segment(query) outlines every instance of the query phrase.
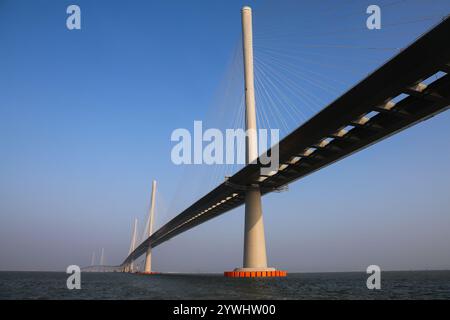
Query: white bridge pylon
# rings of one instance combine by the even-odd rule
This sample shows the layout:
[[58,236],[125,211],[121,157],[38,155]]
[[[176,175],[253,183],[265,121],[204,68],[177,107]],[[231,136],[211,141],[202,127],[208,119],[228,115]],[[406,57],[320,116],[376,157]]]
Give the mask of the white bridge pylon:
[[[147,232],[144,238],[150,237],[153,232],[154,219],[155,209],[156,187],[156,180],[153,180],[152,185],[151,200],[149,212],[146,227],[143,233]],[[138,238],[137,240],[138,219],[135,217],[131,240],[130,248],[128,254],[129,255],[137,248],[137,244]],[[146,253],[144,269],[144,273],[148,274],[152,274],[151,261],[151,247],[149,246]],[[128,264],[123,267],[123,272],[133,272],[137,271],[134,267],[134,262],[133,260]]]
[[[131,242],[128,255],[129,254],[135,250],[137,246],[137,230],[138,220],[136,217],[134,220],[134,225],[132,233]],[[126,266],[124,271],[127,272],[133,272],[134,270],[134,261],[133,261],[128,265]]]
[[[251,185],[246,187],[245,198],[245,221],[243,267],[237,268],[233,271],[225,272],[225,276],[234,277],[251,277],[282,276],[281,272],[277,274],[275,268],[268,267],[266,249],[262,207],[261,198],[261,193],[259,185]],[[258,147],[257,124],[254,79],[253,42],[252,17],[252,9],[246,6],[241,9],[242,23],[242,39],[244,66],[245,94],[245,124],[248,135],[246,141],[246,165],[254,163],[258,157]]]
[[[148,237],[152,236],[153,231],[154,219],[155,203],[156,185],[156,180],[153,180],[152,184],[151,203],[149,212],[148,223]],[[151,260],[151,246],[149,246],[146,253],[145,264],[144,269],[144,273],[152,273]]]

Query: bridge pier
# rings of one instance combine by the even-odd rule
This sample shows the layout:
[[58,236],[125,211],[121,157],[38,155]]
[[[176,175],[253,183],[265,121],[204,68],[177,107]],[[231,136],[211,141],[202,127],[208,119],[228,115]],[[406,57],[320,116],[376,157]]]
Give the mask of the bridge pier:
[[252,186],[247,190],[245,198],[245,222],[244,245],[244,261],[243,266],[247,269],[267,269],[267,261],[264,230],[263,215],[261,201],[261,194],[258,186]]
[[[246,190],[245,201],[245,222],[244,251],[243,268],[237,268],[233,271],[225,272],[224,275],[230,277],[255,277],[278,276],[285,276],[286,272],[278,272],[273,268],[268,268],[265,241],[264,228],[260,189],[258,185],[252,185]],[[255,100],[254,79],[253,52],[252,17],[252,11],[250,7],[246,6],[241,10],[242,20],[243,54],[244,60],[245,92],[245,102],[246,106],[245,119],[247,135],[246,140],[246,164],[250,164],[255,163],[258,157],[258,145],[257,128]]]

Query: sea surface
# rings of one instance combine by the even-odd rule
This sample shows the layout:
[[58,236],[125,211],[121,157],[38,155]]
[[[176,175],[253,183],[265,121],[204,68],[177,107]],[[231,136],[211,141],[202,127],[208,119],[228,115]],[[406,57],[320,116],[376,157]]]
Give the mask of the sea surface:
[[410,272],[381,272],[381,290],[368,290],[366,286],[367,274],[362,272],[336,273],[293,273],[284,278],[246,279],[226,278],[218,274],[170,274],[146,275],[115,273],[91,273],[85,272],[81,274],[81,290],[68,290],[66,284],[68,274],[55,272],[0,272],[0,299],[450,299],[450,271],[412,271]]

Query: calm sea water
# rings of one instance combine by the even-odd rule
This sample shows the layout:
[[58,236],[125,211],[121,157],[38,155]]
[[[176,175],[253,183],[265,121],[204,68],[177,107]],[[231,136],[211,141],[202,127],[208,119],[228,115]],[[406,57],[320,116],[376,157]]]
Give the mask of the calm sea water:
[[382,290],[371,291],[366,288],[367,274],[354,272],[350,273],[317,273],[289,274],[288,278],[246,279],[234,279],[226,278],[221,275],[201,275],[171,274],[146,276],[133,274],[111,273],[82,273],[81,280],[82,290],[67,290],[66,285],[67,274],[63,273],[51,272],[0,272],[0,299],[450,299],[450,271],[421,271],[419,272],[382,272]]

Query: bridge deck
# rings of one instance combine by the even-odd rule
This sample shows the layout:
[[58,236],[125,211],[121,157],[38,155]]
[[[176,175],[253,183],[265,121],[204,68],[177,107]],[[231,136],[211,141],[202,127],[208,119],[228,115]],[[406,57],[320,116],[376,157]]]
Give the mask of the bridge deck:
[[[273,191],[394,134],[447,109],[450,104],[450,44],[448,40],[450,36],[450,17],[444,21],[401,52],[279,142],[280,170],[268,176],[260,176],[260,164],[248,165],[178,215],[154,233],[126,258],[123,264],[127,263],[145,253],[149,246],[154,247],[187,230],[239,206],[244,203],[245,187],[254,184],[259,184],[263,194]],[[442,76],[434,80],[439,71]]]

